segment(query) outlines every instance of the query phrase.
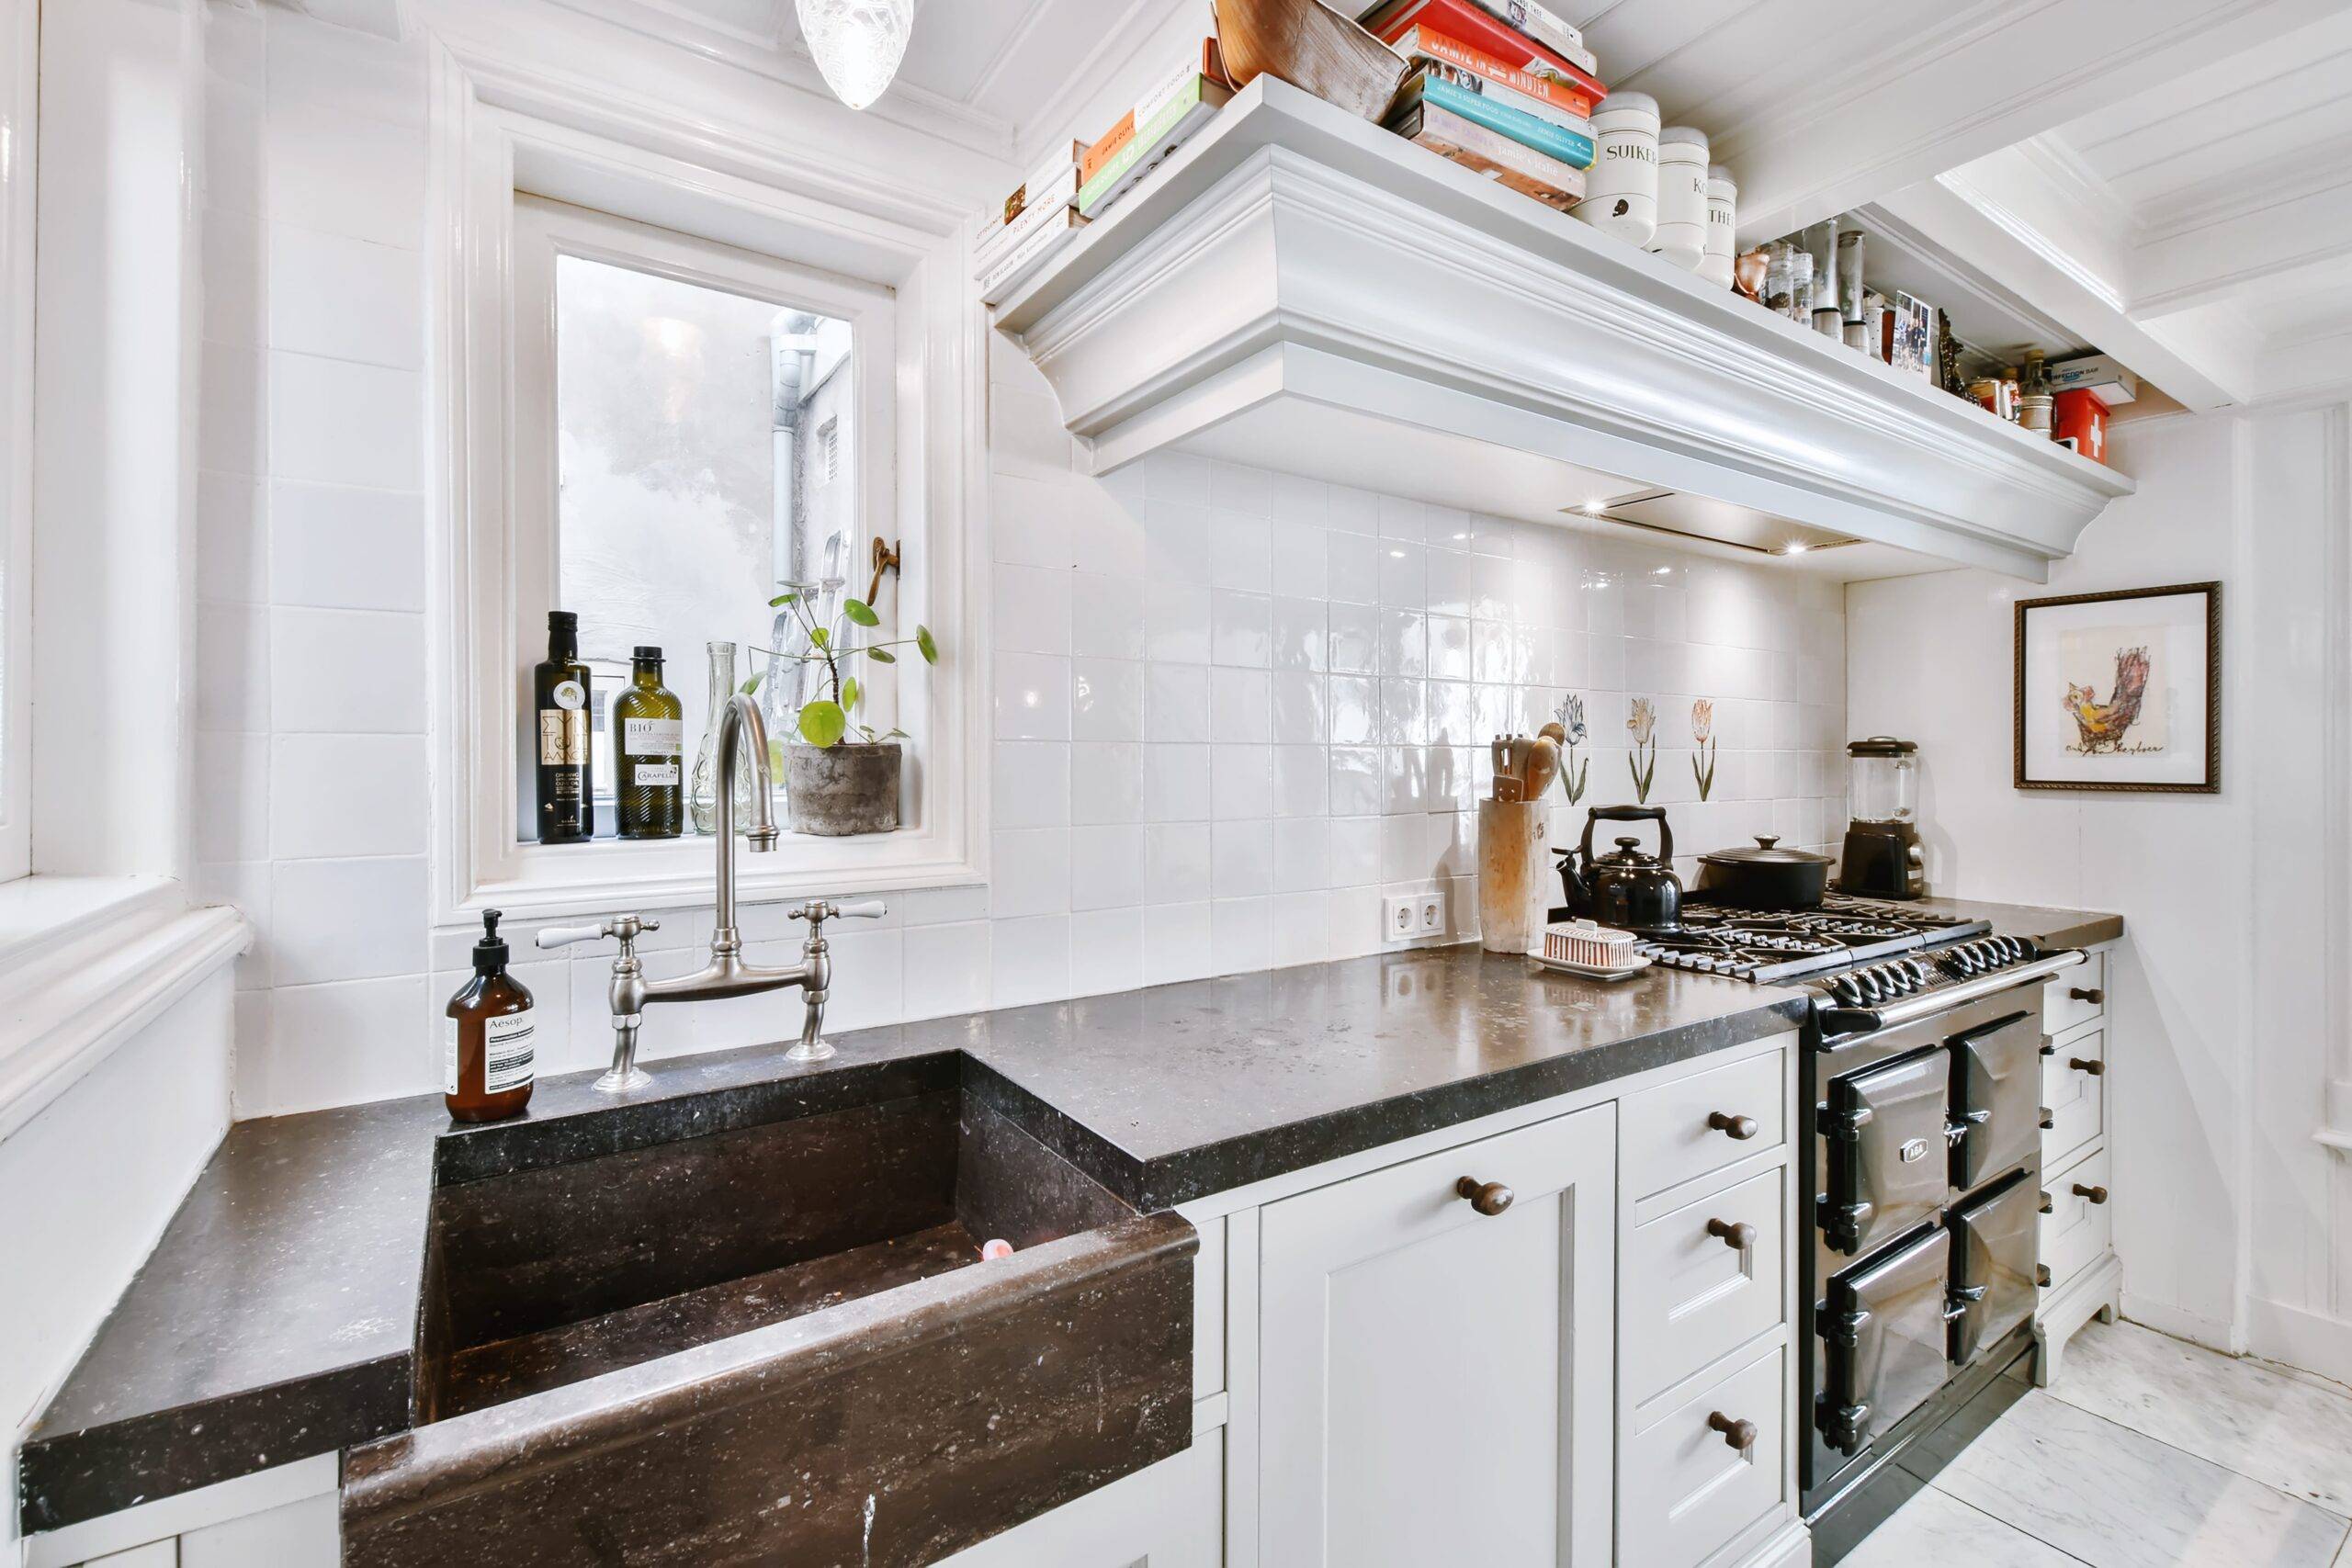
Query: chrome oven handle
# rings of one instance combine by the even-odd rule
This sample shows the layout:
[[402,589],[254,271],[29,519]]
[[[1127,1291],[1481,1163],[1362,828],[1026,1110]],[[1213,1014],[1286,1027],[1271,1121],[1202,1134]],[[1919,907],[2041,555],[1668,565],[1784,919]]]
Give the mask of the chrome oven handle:
[[1931,991],[1888,1005],[1868,1009],[1826,1008],[1825,1018],[1834,1021],[1839,1032],[1875,1032],[1899,1027],[1974,1000],[2049,977],[2087,962],[2087,953],[2080,950],[2064,950],[2030,962]]

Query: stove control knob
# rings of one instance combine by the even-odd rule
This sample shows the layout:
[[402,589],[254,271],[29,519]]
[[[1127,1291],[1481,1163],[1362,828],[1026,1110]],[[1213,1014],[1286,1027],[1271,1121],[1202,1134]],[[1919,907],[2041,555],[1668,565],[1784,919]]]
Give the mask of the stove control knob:
[[1836,1000],[1848,1007],[1860,1007],[1863,1000],[1861,992],[1850,976],[1839,976],[1830,982],[1831,994]]

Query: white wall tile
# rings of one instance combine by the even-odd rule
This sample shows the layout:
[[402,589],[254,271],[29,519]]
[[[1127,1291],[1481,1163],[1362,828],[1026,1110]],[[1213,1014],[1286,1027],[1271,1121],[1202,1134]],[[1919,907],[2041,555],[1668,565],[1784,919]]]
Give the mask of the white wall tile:
[[1071,908],[1071,836],[1069,829],[1001,830],[994,835],[991,858],[992,915],[1000,919],[1066,912]]
[[1059,827],[1070,821],[1071,788],[1070,746],[1066,742],[998,741],[994,748],[991,800],[997,828]]
[[1144,667],[1139,660],[1081,659],[1072,660],[1072,736],[1079,740],[1138,740],[1142,738]]
[[269,598],[268,516],[266,487],[250,475],[208,472],[198,474],[197,508],[198,592],[199,599],[218,603],[259,604]]
[[269,224],[267,344],[270,348],[409,370],[421,369],[423,362],[423,256],[413,246],[393,246],[278,221]]
[[1266,969],[1272,961],[1271,900],[1263,897],[1216,899],[1211,906],[1212,960],[1216,972],[1222,974],[1250,973]]
[[1148,905],[1143,911],[1144,935],[1144,977],[1146,985],[1159,985],[1200,978],[1215,972],[1211,933],[1211,905],[1204,901]]
[[424,527],[423,497],[419,494],[278,480],[268,488],[269,597],[278,605],[421,612],[424,607]]
[[268,356],[269,470],[280,478],[410,491],[422,490],[423,378],[418,372],[272,350]]
[[379,859],[281,861],[277,865],[273,886],[273,973],[278,986],[294,986],[425,972],[428,961],[426,936],[426,862],[419,856]]
[[1026,919],[993,920],[992,1007],[1004,1008],[1062,998],[1069,995],[1071,920],[1066,914]]
[[1145,850],[1144,898],[1149,905],[1205,900],[1211,892],[1211,830],[1208,823],[1168,823],[1147,825],[1144,831]]
[[989,1007],[992,959],[991,923],[984,920],[907,928],[905,934],[905,1011],[909,1019],[936,1018],[977,1010]]
[[1073,574],[1035,567],[999,563],[994,570],[994,611],[991,628],[997,653],[1023,651],[1063,655],[1071,653]]
[[1145,911],[1139,908],[1100,909],[1072,922],[1069,940],[1070,991],[1073,996],[1099,995],[1134,989],[1145,983],[1143,956]]
[[995,732],[1001,740],[1068,740],[1070,737],[1071,677],[1069,659],[1047,655],[1000,652],[995,660]]
[[423,123],[404,126],[345,113],[337,104],[318,96],[294,101],[275,96],[267,110],[266,184],[270,218],[390,246],[421,249],[426,171]]
[[271,995],[268,1021],[267,1105],[278,1112],[435,1091],[439,1088],[437,1041],[432,1025],[437,1014],[425,975],[419,974],[326,985],[282,985]]
[[270,611],[270,727],[278,732],[359,732],[420,734],[425,729],[424,629],[422,615],[278,608]]
[[220,732],[259,732],[270,728],[271,666],[268,611],[250,604],[199,604],[197,615],[197,720],[199,729]]
[[268,799],[271,803],[269,852],[277,860],[382,855],[421,855],[428,849],[426,795],[418,785],[427,775],[426,741],[420,736],[288,734],[273,738]]
[[1139,820],[1145,813],[1147,796],[1146,748],[1131,741],[1103,742],[1080,740],[1070,747],[1069,819],[1076,824],[1125,823]]
[[1095,911],[1141,904],[1144,886],[1144,829],[1138,825],[1128,824],[1076,828],[1071,834],[1069,908],[1079,912]]
[[269,106],[275,110],[304,107],[340,116],[356,116],[415,129],[424,126],[426,99],[425,59],[422,50],[287,10],[271,10],[267,15],[266,57]]

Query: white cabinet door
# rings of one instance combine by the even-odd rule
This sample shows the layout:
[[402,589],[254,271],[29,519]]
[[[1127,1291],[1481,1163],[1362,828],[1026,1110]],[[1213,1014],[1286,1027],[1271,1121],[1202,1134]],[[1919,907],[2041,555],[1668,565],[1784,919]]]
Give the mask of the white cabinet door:
[[[1269,1204],[1261,1222],[1260,1562],[1286,1568],[1423,1568],[1437,1562],[1506,1568],[1607,1562],[1611,1543],[1614,1107],[1602,1105]],[[1486,1215],[1457,1190],[1462,1179],[1511,1189],[1509,1207]]]

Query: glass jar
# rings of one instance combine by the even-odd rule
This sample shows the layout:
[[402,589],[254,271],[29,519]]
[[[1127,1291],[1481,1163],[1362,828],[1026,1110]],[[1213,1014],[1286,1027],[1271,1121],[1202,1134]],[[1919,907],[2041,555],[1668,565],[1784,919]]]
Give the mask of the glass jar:
[[1915,823],[1917,818],[1917,744],[1887,737],[1875,737],[1849,743],[1849,813],[1855,822]]

